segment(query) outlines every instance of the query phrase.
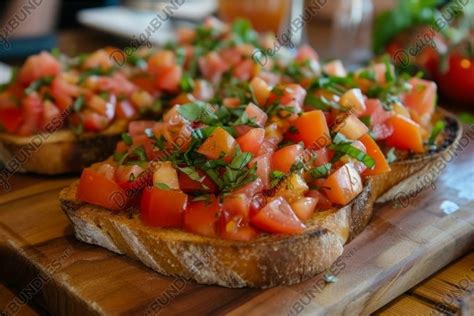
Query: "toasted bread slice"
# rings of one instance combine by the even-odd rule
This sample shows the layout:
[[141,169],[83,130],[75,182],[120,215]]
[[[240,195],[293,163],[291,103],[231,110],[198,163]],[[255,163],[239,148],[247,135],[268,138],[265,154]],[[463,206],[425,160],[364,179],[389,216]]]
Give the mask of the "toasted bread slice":
[[78,136],[69,130],[60,130],[50,134],[41,134],[28,137],[23,137],[2,133],[0,133],[0,160],[12,169],[19,165],[18,172],[30,172],[47,175],[55,175],[73,172],[78,172],[93,163],[104,160],[112,154],[116,144],[120,138],[122,133],[126,131],[128,122],[120,119],[100,134],[86,134]]
[[167,275],[191,279],[203,284],[216,284],[230,288],[247,287],[265,288],[301,282],[329,268],[343,252],[343,245],[362,232],[372,217],[374,203],[381,197],[385,200],[393,199],[394,193],[389,189],[396,186],[408,189],[418,186],[417,179],[428,172],[440,173],[440,168],[431,168],[438,160],[445,159],[455,147],[461,135],[461,126],[451,115],[443,114],[448,125],[445,134],[445,142],[437,151],[429,154],[416,156],[391,164],[392,172],[368,178],[362,193],[348,205],[341,208],[318,213],[306,223],[308,229],[301,235],[264,235],[250,242],[240,242],[203,237],[175,229],[160,229],[147,227],[140,220],[138,210],[128,213],[112,211],[86,204],[76,199],[77,182],[61,192],[60,197],[61,206],[73,224],[77,238],[85,242],[98,245],[140,261],[157,272]]

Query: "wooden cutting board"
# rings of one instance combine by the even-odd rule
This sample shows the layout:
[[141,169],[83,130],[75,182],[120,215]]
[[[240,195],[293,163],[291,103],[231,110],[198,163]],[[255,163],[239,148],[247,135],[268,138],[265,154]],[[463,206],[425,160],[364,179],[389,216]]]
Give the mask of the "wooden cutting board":
[[195,315],[228,313],[232,315],[307,315],[367,314],[376,310],[450,262],[472,249],[474,236],[474,128],[470,128],[457,157],[447,165],[439,180],[423,191],[403,198],[398,202],[378,206],[372,221],[365,231],[345,247],[344,255],[332,266],[331,272],[339,281],[327,284],[321,275],[298,285],[263,290],[249,289],[228,289],[215,286],[206,286],[162,276],[132,260],[75,240],[71,226],[59,207],[57,198],[60,190],[73,181],[73,177],[53,178],[18,176],[12,179],[13,191],[0,195],[0,281],[16,291],[20,298],[3,304],[7,306],[7,313],[22,309],[21,303],[35,301],[53,314],[72,315],[101,314],[139,314],[160,312],[164,315]]

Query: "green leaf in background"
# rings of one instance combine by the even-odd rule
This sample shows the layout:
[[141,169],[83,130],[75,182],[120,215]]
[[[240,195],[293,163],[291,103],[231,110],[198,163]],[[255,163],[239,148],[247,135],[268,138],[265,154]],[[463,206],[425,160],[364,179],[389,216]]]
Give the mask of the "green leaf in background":
[[459,120],[464,123],[467,124],[474,124],[474,115],[466,112],[463,112],[458,115]]
[[380,53],[393,37],[415,25],[428,24],[434,24],[435,19],[439,12],[436,7],[443,2],[439,0],[400,0],[397,7],[390,11],[383,12],[375,20],[373,38],[373,49],[375,53]]

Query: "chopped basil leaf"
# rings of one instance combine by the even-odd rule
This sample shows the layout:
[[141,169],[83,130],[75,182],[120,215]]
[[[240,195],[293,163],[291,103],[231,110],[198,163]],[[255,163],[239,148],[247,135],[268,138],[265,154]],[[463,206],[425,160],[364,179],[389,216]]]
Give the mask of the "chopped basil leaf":
[[134,154],[138,157],[140,161],[147,161],[147,157],[144,149],[143,146],[142,146],[135,148],[133,151]]
[[428,144],[432,146],[435,145],[436,139],[443,131],[445,128],[445,122],[441,120],[439,120],[434,124],[430,137],[428,141]]
[[189,74],[184,74],[180,82],[180,87],[182,91],[186,92],[190,92],[192,91],[194,87],[194,83],[193,80]]
[[218,121],[216,114],[210,110],[210,106],[205,103],[201,102],[193,102],[195,103],[190,103],[183,105],[178,108],[178,113],[186,119],[192,122],[199,121],[204,123],[210,125]]
[[245,167],[249,163],[252,158],[252,154],[247,152],[242,152],[244,153],[237,154],[233,159],[230,165],[231,170],[232,169],[239,170]]
[[317,109],[325,111],[329,111],[333,109],[342,110],[344,110],[337,102],[329,100],[322,96],[318,97],[314,95],[309,94],[305,99],[305,104]]
[[354,158],[363,163],[369,168],[372,168],[375,164],[375,163],[374,159],[359,149],[355,147],[350,143],[340,143],[336,144],[332,143],[334,144],[329,145],[329,148],[338,152],[346,154],[353,158]]
[[372,126],[371,125],[371,117],[369,116],[365,116],[358,118],[368,127]]
[[133,143],[133,141],[131,137],[128,133],[123,133],[122,135],[122,139],[126,145],[131,146]]
[[53,77],[49,76],[35,80],[25,89],[25,93],[28,94],[30,94],[38,90],[42,87],[45,86],[50,85],[53,80]]
[[324,178],[328,176],[330,171],[332,167],[332,165],[331,163],[327,163],[325,164],[320,166],[312,169],[309,172],[309,173],[312,177],[316,179],[320,178]]
[[170,188],[167,184],[163,183],[157,183],[153,184],[156,185],[154,186],[162,190],[170,190]]
[[85,103],[84,98],[85,97],[81,95],[75,100],[73,104],[73,108],[75,112],[80,112],[83,108]]
[[365,69],[367,70],[364,70],[359,73],[359,77],[365,79],[369,80],[373,82],[377,81],[376,80],[375,73],[373,70]]
[[274,188],[286,175],[286,174],[280,171],[273,171],[270,173],[271,181],[271,188]]

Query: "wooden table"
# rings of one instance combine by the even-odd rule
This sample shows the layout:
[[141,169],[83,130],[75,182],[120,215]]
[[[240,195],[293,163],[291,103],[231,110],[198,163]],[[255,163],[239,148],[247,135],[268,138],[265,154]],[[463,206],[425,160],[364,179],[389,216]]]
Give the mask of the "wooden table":
[[[34,240],[40,247],[42,242],[52,240],[53,244],[57,236],[66,236],[66,242],[87,252],[93,259],[91,269],[100,265],[94,260],[120,260],[125,267],[131,264],[139,269],[148,270],[139,265],[127,259],[120,259],[104,250],[89,246],[82,246],[71,237],[71,228],[58,213],[57,205],[54,201],[58,191],[72,181],[72,177],[64,177],[49,179],[32,176],[18,176],[13,179],[14,190],[7,195],[0,195],[0,207],[23,207],[18,209],[18,219],[9,217],[9,225],[23,225],[20,229],[31,229],[27,236],[15,236],[24,239],[27,246],[29,240]],[[474,288],[474,256],[471,252],[441,271],[412,288],[385,306],[379,309],[375,314],[386,315],[432,315],[453,313],[464,309],[465,316],[472,312],[467,309],[473,304],[471,295]],[[69,53],[75,53],[79,48],[74,45],[79,37],[87,45],[81,46],[81,50],[90,51],[101,46],[104,41],[100,33],[87,31],[87,33],[73,31],[63,34],[60,39],[61,47],[66,47]],[[21,308],[21,314],[31,315],[44,314],[45,310],[41,307],[43,295],[53,295],[59,300],[62,294],[51,289],[38,295],[26,305]],[[46,217],[56,218],[48,228],[48,235],[45,236],[43,231],[34,229],[36,222],[24,222],[21,217],[28,217],[31,212],[41,209]],[[224,299],[231,299],[223,305],[227,308],[216,309],[213,313],[217,314],[230,311],[240,301],[250,300],[255,291],[234,290],[234,294]],[[17,296],[11,285],[0,284],[0,310],[4,309]],[[206,305],[216,303],[222,306],[222,302],[216,301],[208,302],[209,296],[215,300],[219,299],[219,295],[208,295],[214,292],[214,287],[207,291],[203,291],[202,300]],[[464,159],[469,162],[463,166],[473,166],[474,145],[470,144],[469,150],[465,153]],[[437,193],[426,190],[420,194],[422,201],[429,201],[431,196]],[[467,204],[472,212],[474,208],[472,200]],[[3,238],[13,231],[7,231],[4,226]],[[444,179],[449,178],[448,174],[452,168],[445,171]],[[0,252],[0,276],[3,265]],[[458,257],[461,253],[450,254],[453,258]],[[458,177],[458,181],[469,181],[469,179],[464,179]],[[383,290],[377,294],[386,297]],[[440,269],[445,263],[435,265]],[[253,304],[259,305],[258,300],[253,300]],[[2,239],[0,225],[0,245]],[[58,244],[64,241],[57,239]],[[90,37],[90,41],[83,39]],[[25,207],[30,207],[29,212]],[[473,225],[472,218],[470,224]],[[150,275],[147,270],[146,275]]]

